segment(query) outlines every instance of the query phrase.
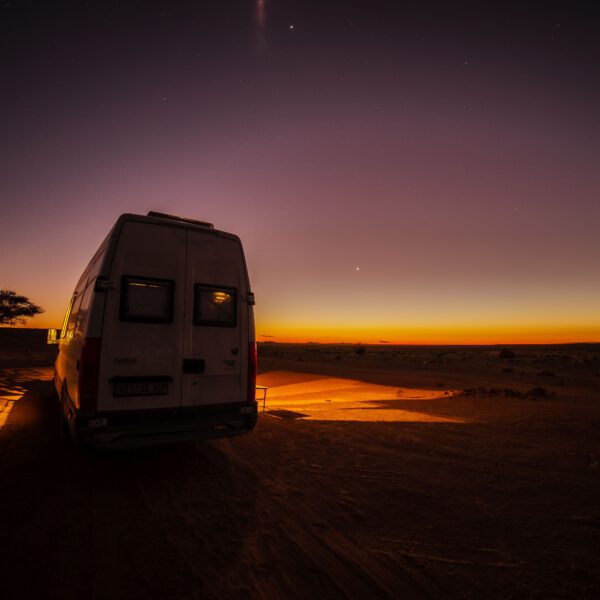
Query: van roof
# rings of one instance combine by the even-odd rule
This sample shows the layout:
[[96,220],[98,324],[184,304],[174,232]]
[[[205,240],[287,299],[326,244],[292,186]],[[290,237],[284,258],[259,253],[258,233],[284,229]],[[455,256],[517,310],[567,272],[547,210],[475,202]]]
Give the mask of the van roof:
[[119,216],[114,229],[117,230],[126,222],[131,221],[149,223],[166,226],[186,228],[221,237],[225,237],[239,242],[239,237],[234,234],[215,229],[212,223],[167,214],[154,211],[149,211],[147,215],[142,215],[130,213],[125,213]]
[[183,217],[168,214],[154,211],[148,211],[147,216],[170,220],[170,221],[174,220],[175,221],[188,223],[211,229],[214,229],[214,225],[211,223]]

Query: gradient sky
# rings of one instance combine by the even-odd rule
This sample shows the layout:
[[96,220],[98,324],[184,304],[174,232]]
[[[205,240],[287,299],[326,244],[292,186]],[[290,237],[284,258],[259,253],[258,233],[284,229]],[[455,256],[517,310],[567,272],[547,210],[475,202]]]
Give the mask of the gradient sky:
[[402,3],[398,1],[222,0],[218,1],[74,1],[70,2],[4,2],[0,8],[0,36],[3,86],[0,120],[0,285],[27,295],[47,310],[27,326],[58,326],[76,280],[119,213],[157,210],[208,221],[243,238],[255,297],[259,340],[440,343],[600,341],[600,80],[596,20],[581,7],[515,4]]

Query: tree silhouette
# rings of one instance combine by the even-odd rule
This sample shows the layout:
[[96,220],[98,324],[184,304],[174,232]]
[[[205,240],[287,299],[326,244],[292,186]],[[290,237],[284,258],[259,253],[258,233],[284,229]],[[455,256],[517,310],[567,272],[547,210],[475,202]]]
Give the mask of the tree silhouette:
[[14,325],[18,323],[23,324],[26,319],[43,312],[42,308],[32,303],[26,296],[18,295],[13,290],[4,289],[0,289],[0,325]]

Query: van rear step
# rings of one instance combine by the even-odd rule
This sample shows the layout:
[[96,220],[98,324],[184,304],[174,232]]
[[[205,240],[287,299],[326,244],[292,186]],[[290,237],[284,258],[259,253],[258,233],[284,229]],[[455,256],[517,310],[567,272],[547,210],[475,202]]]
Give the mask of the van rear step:
[[108,429],[126,427],[142,428],[148,426],[163,425],[167,426],[171,424],[178,425],[182,422],[210,419],[216,417],[226,419],[256,412],[256,402],[253,406],[242,402],[237,403],[217,404],[202,406],[193,406],[177,408],[171,408],[144,410],[130,410],[90,413],[80,416],[81,427],[91,420],[98,421],[102,420],[106,425]]
[[77,438],[86,445],[125,447],[199,439],[209,439],[226,436],[238,435],[253,430],[257,421],[257,402],[252,404],[242,403],[219,404],[201,407],[184,407],[180,409],[172,409],[117,411],[81,414],[77,416],[76,425],[78,432]]
[[113,433],[95,434],[90,437],[89,441],[97,450],[106,451],[131,449],[144,447],[214,439],[226,437],[232,437],[249,432],[251,429],[244,420],[237,423],[215,425],[201,429],[184,429],[177,431],[157,431]]

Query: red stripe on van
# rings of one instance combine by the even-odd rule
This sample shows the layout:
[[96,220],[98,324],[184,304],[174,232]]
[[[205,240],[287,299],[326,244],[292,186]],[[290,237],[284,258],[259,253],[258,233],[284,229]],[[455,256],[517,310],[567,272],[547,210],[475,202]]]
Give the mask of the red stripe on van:
[[95,411],[97,407],[99,368],[101,338],[87,337],[84,341],[81,353],[79,372],[79,409],[82,411]]
[[256,382],[257,372],[257,348],[256,343],[253,342],[249,343],[248,357],[249,355],[248,374],[248,394],[247,399],[249,404],[255,401]]

